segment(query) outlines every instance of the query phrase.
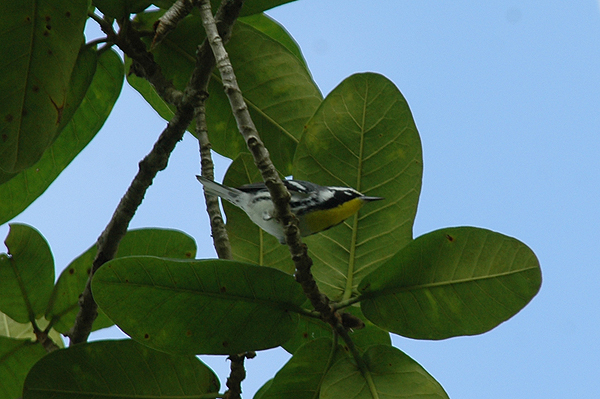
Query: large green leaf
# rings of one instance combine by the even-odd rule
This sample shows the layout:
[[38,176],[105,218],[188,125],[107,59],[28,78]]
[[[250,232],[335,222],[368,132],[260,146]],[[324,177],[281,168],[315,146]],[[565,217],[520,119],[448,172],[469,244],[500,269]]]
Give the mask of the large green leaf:
[[23,398],[32,399],[61,398],[65,399],[86,397],[105,398],[186,398],[215,397],[219,389],[219,382],[214,372],[194,356],[175,356],[153,350],[130,340],[101,341],[73,346],[67,349],[56,351],[45,357],[33,367],[25,382]]
[[[71,120],[75,112],[81,103],[90,85],[96,69],[97,63],[97,53],[95,49],[87,46],[83,46],[80,51],[73,70],[69,86],[69,90],[64,108],[63,109],[60,123],[57,129],[57,133],[60,133]],[[19,172],[7,173],[0,171],[0,184],[2,184],[19,174]]]
[[[281,245],[277,239],[264,231],[251,221],[244,211],[226,201],[222,201],[227,220],[226,226],[233,253],[234,259],[245,262],[259,265],[273,267],[290,274],[294,274],[294,266],[287,246]],[[224,178],[223,184],[232,187],[238,187],[251,183],[261,182],[262,178],[255,164],[251,154],[242,153],[230,165]]]
[[195,354],[232,354],[275,347],[288,340],[296,327],[301,304],[306,300],[302,290],[292,277],[275,269],[222,260],[185,261],[152,257],[129,257],[114,260],[106,264],[95,274],[92,286],[94,297],[102,309],[120,328],[134,339],[146,345],[170,353]]
[[541,284],[541,271],[536,256],[526,245],[515,239],[492,231],[471,227],[459,227],[438,230],[419,237],[379,268],[364,278],[359,287],[363,300],[361,304],[364,315],[377,325],[392,332],[408,337],[422,339],[443,339],[455,336],[480,334],[495,327],[521,310],[537,293]]
[[19,172],[35,164],[56,137],[57,129],[61,122],[63,109],[66,105],[71,75],[83,40],[83,31],[90,2],[81,0],[21,0],[0,2],[0,51],[1,57],[0,68],[0,170],[7,173]]
[[413,224],[421,186],[422,170],[422,153],[420,139],[407,102],[392,82],[380,75],[369,73],[351,75],[329,94],[307,125],[294,159],[294,178],[311,181],[323,185],[350,186],[367,195],[385,197],[385,201],[368,204],[357,214],[342,224],[315,236],[306,238],[314,264],[312,271],[322,290],[335,300],[347,299],[356,294],[356,288],[363,277],[376,268],[411,241]]
[[[316,318],[301,315],[298,325],[294,335],[289,341],[282,345],[285,350],[293,354],[301,347],[308,342],[324,337],[333,338],[333,332],[331,326]],[[349,334],[357,348],[365,349],[370,346],[377,344],[382,344],[391,345],[391,339],[389,333],[376,326],[364,317],[358,307],[349,307],[339,312],[349,313],[361,319],[365,324],[364,328],[360,329],[350,329]]]
[[137,13],[144,10],[153,3],[152,0],[93,0],[92,2],[94,6],[98,8],[105,16],[113,18],[120,19],[124,17],[128,17],[130,13]]
[[[0,185],[0,224],[7,222],[27,208],[33,201],[41,195],[74,158],[79,154],[98,132],[110,113],[114,104],[119,96],[123,81],[123,64],[118,55],[111,49],[98,56],[98,65],[91,83],[81,103],[70,120],[56,140],[47,150],[36,164],[13,177],[10,181]],[[84,54],[89,55],[87,50]]]
[[9,233],[5,242],[9,254],[0,254],[0,310],[14,320],[20,323],[32,322],[43,315],[52,291],[54,280],[54,263],[51,250],[44,238],[38,231],[29,226],[22,224],[11,224]]
[[0,382],[0,398],[5,398],[10,399],[22,397],[23,384],[29,371],[37,361],[47,354],[41,344],[35,343],[28,339],[17,339],[0,336]]
[[[61,274],[53,291],[46,316],[52,323],[56,330],[66,334],[73,325],[79,309],[78,298],[86,284],[93,261],[97,253],[97,245],[92,245],[87,251],[71,262]],[[196,245],[194,239],[183,232],[163,229],[140,229],[128,231],[121,241],[115,258],[136,255],[148,255],[173,258],[186,259],[194,258],[196,251]],[[114,324],[100,309],[99,314],[93,325],[93,330],[109,327]]]
[[343,357],[334,364],[324,378],[319,399],[337,399],[341,398],[368,399],[377,398],[384,399],[400,398],[404,399],[441,398],[448,398],[441,385],[416,362],[398,349],[391,346],[379,345],[370,347],[364,354],[363,359],[366,368],[364,375],[350,357]]
[[[275,376],[270,385],[260,396],[261,399],[313,399],[319,397],[319,392],[325,375],[333,364],[341,360],[347,356],[343,349],[339,346],[334,346],[332,340],[327,338],[319,338],[308,343],[299,348],[294,355]],[[352,396],[346,395],[338,398],[349,398]]]
[[[241,21],[251,26],[255,29],[265,34],[284,46],[302,62],[307,70],[309,69],[299,46],[292,36],[287,32],[283,26],[265,14],[255,14],[250,16],[240,18],[238,21]],[[246,6],[249,3],[245,3]]]
[[[240,12],[240,16],[246,16],[256,14],[278,6],[287,3],[294,1],[295,0],[247,0],[243,2],[243,6]],[[156,0],[152,2],[157,6],[164,9],[168,9],[176,0]],[[213,12],[215,12],[219,6],[222,0],[211,0],[211,4]]]
[[[247,21],[254,23],[262,22],[259,29],[239,20],[234,27],[227,49],[239,84],[255,124],[270,153],[275,166],[286,175],[290,174],[293,155],[304,126],[321,102],[321,95],[302,60],[288,49],[291,38],[283,45],[273,38],[282,37],[286,32],[280,29],[277,34],[263,34],[265,24],[275,24],[264,15]],[[194,67],[196,50],[204,36],[199,17],[192,15],[185,19],[152,51],[164,74],[179,90],[184,88]],[[215,69],[210,82],[209,91],[210,95],[206,105],[207,123],[213,149],[223,155],[233,159],[241,152],[247,152],[246,144],[239,133],[226,96],[223,89],[219,73]],[[137,89],[164,119],[170,119],[174,113],[156,94],[151,85],[144,79],[129,74],[128,82]],[[144,13],[138,20],[138,27],[149,29],[161,13]]]
[[265,394],[271,386],[273,379],[270,379],[256,392],[253,398],[254,399],[263,399]]

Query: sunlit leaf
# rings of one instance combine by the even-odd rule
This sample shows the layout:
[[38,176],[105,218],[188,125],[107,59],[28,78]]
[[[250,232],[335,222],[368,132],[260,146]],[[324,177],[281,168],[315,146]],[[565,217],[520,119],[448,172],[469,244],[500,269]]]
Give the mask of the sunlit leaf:
[[0,186],[0,224],[7,222],[27,208],[32,202],[42,194],[83,148],[87,145],[101,128],[111,111],[114,104],[119,96],[123,81],[123,64],[118,55],[112,50],[107,50],[98,57],[98,64],[92,81],[81,103],[68,123],[54,142],[46,151],[38,162],[31,167],[17,174],[9,181]]
[[134,339],[148,346],[171,353],[194,354],[235,354],[251,350],[265,349],[277,346],[288,340],[296,327],[298,319],[297,313],[305,299],[302,290],[293,277],[274,269],[225,260],[202,260],[188,261],[151,257],[127,257],[113,260],[105,265],[95,274],[92,286],[94,297],[102,309],[120,328]]
[[263,14],[255,14],[247,17],[240,18],[239,21],[246,23],[254,28],[267,35],[279,43],[286,47],[286,49],[297,57],[305,66],[308,69],[306,62],[299,46],[290,34],[286,31],[284,27],[267,15]]
[[516,314],[537,294],[541,284],[541,271],[536,256],[526,245],[515,239],[492,231],[471,227],[460,227],[437,230],[419,237],[379,268],[364,278],[358,289],[365,299],[360,303],[365,316],[377,325],[392,332],[408,337],[422,339],[443,339],[455,336],[480,334],[489,330]]
[[27,168],[38,162],[44,152],[54,141],[67,99],[71,75],[83,40],[83,31],[90,1],[62,0],[21,0],[0,2],[0,52],[2,56],[0,63],[0,144],[0,170],[7,173],[15,173]]
[[385,200],[368,204],[355,215],[342,224],[317,235],[305,238],[315,265],[312,270],[322,290],[335,300],[347,299],[356,294],[356,288],[363,277],[383,263],[412,240],[412,228],[421,187],[422,169],[422,153],[420,139],[407,102],[394,84],[383,76],[371,73],[364,73],[350,76],[331,92],[308,123],[297,150],[294,161],[294,178],[320,184],[355,188],[366,195],[384,197]]
[[63,398],[101,397],[106,398],[189,398],[214,397],[220,388],[217,377],[207,366],[194,356],[175,356],[153,350],[130,340],[120,341],[100,341],[78,345],[54,352],[45,357],[33,367],[25,382],[24,395],[26,399],[58,397]]
[[[13,320],[3,313],[0,313],[0,336],[21,339],[28,339],[34,342],[37,338],[33,330],[33,325],[30,323],[19,323]],[[47,336],[59,347],[64,347],[64,342],[60,333],[53,329],[51,329]],[[48,321],[44,318],[36,319],[36,324],[40,330],[44,331],[48,325]]]
[[[73,325],[79,309],[78,298],[85,287],[92,264],[97,252],[97,245],[92,245],[87,251],[71,262],[61,274],[55,286],[46,316],[52,322],[55,329],[63,333],[67,333]],[[194,239],[183,232],[163,229],[140,229],[128,231],[121,241],[115,258],[136,255],[148,255],[184,259],[193,259],[196,252],[196,245]],[[93,325],[93,330],[109,327],[114,324],[101,310]]]
[[363,359],[366,370],[362,372],[350,357],[342,357],[334,364],[324,378],[319,399],[337,399],[342,398],[365,399],[379,398],[391,399],[395,398],[410,399],[435,398],[444,399],[448,397],[440,384],[417,363],[398,349],[391,346],[377,345],[369,348],[363,355]]
[[42,316],[51,294],[54,283],[54,263],[51,250],[44,238],[38,231],[28,225],[20,224],[11,224],[9,233],[4,245],[8,248],[8,254],[0,254],[0,311],[19,323],[26,323]]
[[[254,122],[262,139],[269,150],[275,166],[286,175],[290,174],[293,155],[304,126],[321,102],[321,95],[303,62],[285,46],[272,37],[286,33],[281,29],[273,36],[264,33],[250,24],[238,21],[235,25],[227,48],[237,79]],[[191,16],[182,21],[152,52],[165,76],[179,89],[183,89],[188,82],[195,63],[196,50],[204,36],[199,17]],[[236,158],[239,153],[248,151],[231,112],[229,102],[224,92],[219,73],[215,69],[210,82],[206,110],[208,129],[213,149],[217,152],[232,159]],[[170,119],[174,113],[156,93],[147,81],[130,74],[128,80],[164,119]],[[136,20],[141,28],[150,29],[160,13],[146,13]],[[266,20],[266,15],[249,20]]]

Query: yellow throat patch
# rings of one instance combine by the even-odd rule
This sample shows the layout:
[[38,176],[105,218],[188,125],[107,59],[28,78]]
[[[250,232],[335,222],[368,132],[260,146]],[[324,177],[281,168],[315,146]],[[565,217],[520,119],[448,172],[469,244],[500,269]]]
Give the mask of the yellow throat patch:
[[356,213],[365,203],[361,198],[355,198],[334,208],[326,210],[319,210],[305,215],[305,222],[309,232],[303,235],[313,234],[330,228],[339,224],[349,217]]

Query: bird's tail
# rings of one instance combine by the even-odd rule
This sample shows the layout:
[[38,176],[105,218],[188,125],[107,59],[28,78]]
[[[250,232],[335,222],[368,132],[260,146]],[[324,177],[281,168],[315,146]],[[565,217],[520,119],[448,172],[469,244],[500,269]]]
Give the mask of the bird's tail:
[[240,195],[244,193],[237,189],[228,187],[221,184],[208,179],[202,176],[196,175],[198,181],[203,184],[206,193],[213,195],[218,196],[238,206]]

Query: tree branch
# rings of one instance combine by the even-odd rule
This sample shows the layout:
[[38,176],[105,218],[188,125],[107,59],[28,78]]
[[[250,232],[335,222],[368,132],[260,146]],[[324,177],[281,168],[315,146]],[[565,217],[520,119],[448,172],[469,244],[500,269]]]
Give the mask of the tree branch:
[[152,49],[170,32],[176,28],[177,24],[191,12],[197,0],[177,0],[156,22],[154,25],[155,33],[151,46]]
[[341,317],[331,308],[329,298],[320,292],[311,272],[312,260],[308,254],[306,245],[302,243],[297,225],[298,221],[291,212],[289,204],[290,195],[280,179],[278,174],[270,159],[269,153],[262,142],[250,115],[246,104],[236,79],[235,74],[212,15],[209,0],[200,0],[200,6],[201,18],[207,34],[207,38],[216,59],[216,64],[221,76],[224,88],[229,100],[239,131],[243,136],[268,189],[274,204],[276,216],[283,224],[286,238],[296,270],[296,280],[301,284],[304,291],[314,308],[320,313],[323,320],[335,327],[341,324]]
[[230,375],[227,380],[226,385],[229,389],[225,392],[224,399],[241,399],[241,382],[245,379],[246,375],[244,364],[244,359],[251,359],[255,357],[256,353],[252,351],[241,354],[229,356],[228,358],[231,362],[231,370]]
[[[218,256],[221,259],[233,259],[231,247],[219,205],[218,197],[204,193],[207,212],[209,217],[214,246]],[[205,107],[202,105],[196,109],[196,135],[198,139],[199,145],[201,164],[201,174],[205,177],[214,180],[214,165],[211,154],[211,144],[209,140],[205,115]]]
[[[72,344],[85,342],[90,334],[93,322],[97,316],[97,305],[92,296],[91,283],[94,273],[105,263],[113,258],[134,214],[144,198],[146,191],[159,171],[166,168],[169,157],[175,146],[182,138],[194,115],[194,111],[205,95],[205,89],[214,65],[214,59],[205,41],[198,52],[196,67],[192,77],[181,98],[174,116],[162,133],[151,151],[140,163],[138,172],[116,209],[109,223],[99,238],[97,243],[98,251],[93,263],[86,286],[80,297],[80,309],[73,327],[68,335]],[[155,79],[159,82],[164,78],[159,68],[137,35],[131,28],[127,20],[123,26],[124,32],[118,36],[125,39],[114,42],[125,47],[124,51],[141,65],[142,72],[147,79]],[[220,21],[219,26],[225,36],[229,37],[231,28],[239,13],[241,6],[241,0],[224,0],[217,15]]]

